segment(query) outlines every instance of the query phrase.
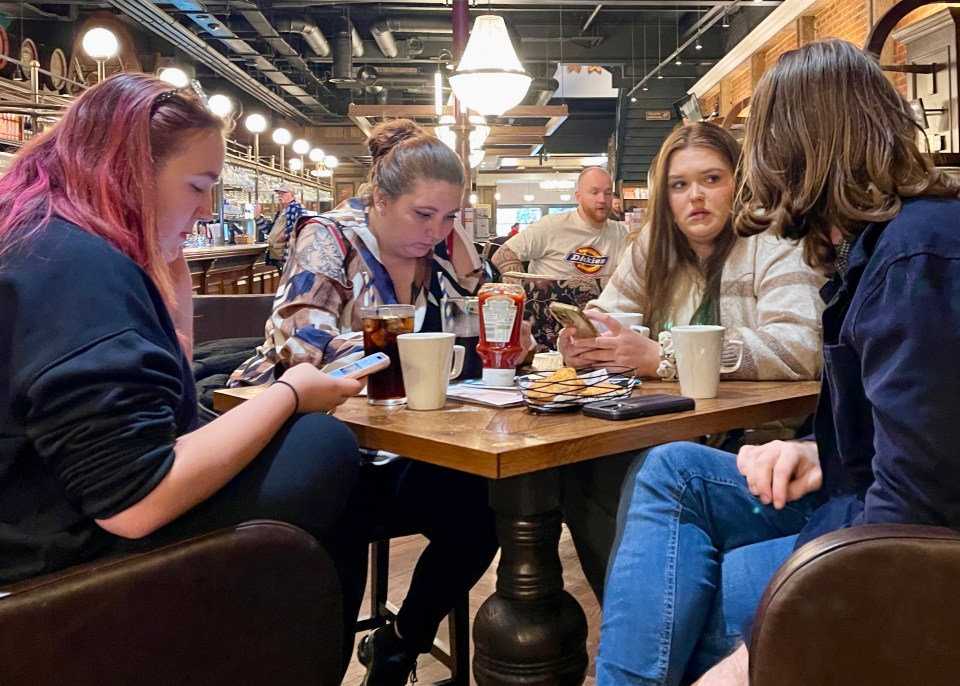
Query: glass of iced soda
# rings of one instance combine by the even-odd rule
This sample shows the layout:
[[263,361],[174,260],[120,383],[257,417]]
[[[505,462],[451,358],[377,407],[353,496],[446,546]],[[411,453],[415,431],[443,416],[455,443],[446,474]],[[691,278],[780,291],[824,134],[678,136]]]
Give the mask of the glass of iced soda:
[[397,335],[414,332],[415,305],[381,305],[360,308],[364,335],[364,355],[382,352],[392,360],[390,366],[367,377],[367,394],[369,403],[375,405],[392,405],[406,403],[406,398],[397,343]]

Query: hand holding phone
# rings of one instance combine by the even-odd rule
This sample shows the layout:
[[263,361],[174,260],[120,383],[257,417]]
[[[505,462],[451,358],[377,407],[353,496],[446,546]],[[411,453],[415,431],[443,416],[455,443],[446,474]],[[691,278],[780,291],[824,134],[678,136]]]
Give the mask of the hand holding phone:
[[586,317],[578,307],[564,303],[557,302],[553,302],[549,304],[549,309],[554,318],[565,327],[575,327],[577,330],[573,337],[578,339],[587,338],[596,338],[599,334],[592,321]]
[[669,413],[687,411],[695,409],[695,401],[687,397],[668,394],[652,394],[628,398],[590,403],[583,407],[583,415],[592,417],[615,421],[646,417]]
[[336,378],[345,378],[358,379],[390,366],[390,358],[382,352],[378,352],[364,357],[356,361],[339,368],[329,373],[329,376]]

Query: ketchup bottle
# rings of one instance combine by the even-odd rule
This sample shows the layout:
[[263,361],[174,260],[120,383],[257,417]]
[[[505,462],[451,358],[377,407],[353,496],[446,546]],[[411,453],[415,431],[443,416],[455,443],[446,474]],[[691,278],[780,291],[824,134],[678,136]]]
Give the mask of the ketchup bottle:
[[482,380],[485,386],[509,386],[514,384],[515,369],[521,360],[523,352],[520,342],[520,330],[524,308],[525,296],[523,289],[519,285],[499,283],[491,283],[483,286],[479,291],[480,329],[480,339],[476,349],[482,360]]

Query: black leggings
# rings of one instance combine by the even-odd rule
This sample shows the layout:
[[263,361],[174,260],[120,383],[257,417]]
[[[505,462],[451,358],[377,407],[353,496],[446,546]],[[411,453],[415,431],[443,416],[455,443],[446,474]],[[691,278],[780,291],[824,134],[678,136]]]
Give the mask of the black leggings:
[[117,540],[115,547],[121,551],[155,547],[255,519],[269,519],[287,522],[302,528],[322,542],[341,517],[358,477],[360,458],[356,440],[350,430],[340,421],[322,412],[292,417],[253,461],[214,495],[146,538],[137,541]]
[[[428,652],[442,619],[452,610],[457,599],[472,588],[489,566],[498,548],[494,515],[488,504],[487,485],[483,478],[404,458],[381,465],[368,464],[361,467],[357,486],[347,506],[343,524],[337,528],[347,540],[377,540],[382,537],[420,533],[430,541],[416,564],[410,586],[397,618],[398,627],[405,640],[420,652]],[[354,603],[358,611],[362,597],[364,570],[356,570],[353,578],[361,580],[360,586],[344,583],[347,607]]]

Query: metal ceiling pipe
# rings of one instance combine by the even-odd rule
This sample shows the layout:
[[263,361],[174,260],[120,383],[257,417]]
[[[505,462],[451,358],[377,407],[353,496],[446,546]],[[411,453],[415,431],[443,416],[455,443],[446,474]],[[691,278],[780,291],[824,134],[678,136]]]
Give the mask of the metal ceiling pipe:
[[394,58],[399,55],[394,32],[420,34],[451,34],[453,30],[451,22],[443,19],[424,17],[381,17],[373,22],[371,26],[371,33],[379,48],[385,57]]
[[339,83],[353,81],[352,42],[352,25],[346,17],[341,17],[337,19],[334,37],[334,44],[332,70],[330,81],[334,83]]
[[322,57],[329,57],[331,53],[331,47],[325,36],[313,20],[308,17],[295,18],[289,17],[279,17],[274,20],[274,27],[278,33],[292,33],[300,35],[315,54]]

